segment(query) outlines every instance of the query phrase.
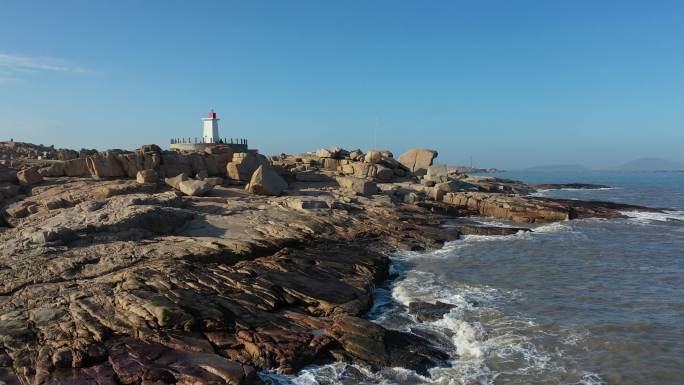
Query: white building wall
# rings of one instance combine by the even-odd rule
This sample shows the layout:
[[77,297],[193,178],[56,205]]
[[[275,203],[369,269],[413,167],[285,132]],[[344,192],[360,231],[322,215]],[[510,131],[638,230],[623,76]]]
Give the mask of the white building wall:
[[203,118],[203,139],[205,143],[211,143],[215,142],[219,140],[218,123],[218,119]]

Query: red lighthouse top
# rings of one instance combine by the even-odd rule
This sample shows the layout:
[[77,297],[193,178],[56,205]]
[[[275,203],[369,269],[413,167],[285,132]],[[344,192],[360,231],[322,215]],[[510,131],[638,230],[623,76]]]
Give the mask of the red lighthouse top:
[[217,117],[217,113],[212,110],[211,110],[208,115],[208,117],[212,119],[216,119]]

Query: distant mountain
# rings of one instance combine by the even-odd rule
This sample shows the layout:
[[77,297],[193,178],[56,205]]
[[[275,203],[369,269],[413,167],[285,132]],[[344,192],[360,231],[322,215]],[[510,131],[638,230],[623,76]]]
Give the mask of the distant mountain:
[[558,164],[556,165],[544,165],[527,168],[523,169],[523,171],[546,172],[586,172],[591,170],[581,165],[577,164]]
[[669,160],[657,158],[641,158],[628,162],[616,168],[622,171],[672,171],[684,168],[684,164]]

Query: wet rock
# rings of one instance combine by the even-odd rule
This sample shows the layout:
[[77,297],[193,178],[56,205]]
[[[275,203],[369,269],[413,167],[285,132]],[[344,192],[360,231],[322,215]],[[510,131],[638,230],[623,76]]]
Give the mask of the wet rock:
[[529,232],[533,230],[529,229],[530,228],[512,227],[486,226],[482,225],[459,225],[458,228],[459,232],[464,235],[474,235],[497,236],[503,236],[516,234],[519,232]]
[[422,375],[427,375],[430,368],[446,365],[448,355],[440,350],[433,347],[423,338],[407,333],[385,329],[378,325],[369,321],[354,317],[343,317],[336,321],[332,328],[333,333],[344,351],[340,352],[335,352],[340,358],[349,357],[367,364],[375,368],[386,367],[402,367],[414,370]]
[[435,303],[419,302],[413,302],[409,303],[409,313],[415,315],[421,322],[429,322],[436,321],[442,318],[445,314],[449,313],[451,309],[456,308],[456,306],[451,304],[436,301]]

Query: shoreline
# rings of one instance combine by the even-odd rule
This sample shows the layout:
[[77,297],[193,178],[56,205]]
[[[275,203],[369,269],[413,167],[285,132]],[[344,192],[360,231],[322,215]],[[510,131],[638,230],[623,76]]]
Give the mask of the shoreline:
[[[422,337],[388,329],[364,319],[373,304],[373,286],[390,278],[388,251],[399,249],[416,251],[437,248],[469,231],[492,235],[511,230],[496,226],[442,227],[450,219],[486,215],[528,224],[591,217],[618,218],[625,209],[659,210],[640,206],[531,197],[532,186],[516,181],[438,174],[435,183],[423,183],[390,156],[380,154],[378,163],[321,157],[314,163],[301,157],[269,159],[270,167],[287,170],[288,189],[283,194],[262,195],[245,190],[245,183],[231,178],[230,160],[220,173],[226,176],[199,197],[179,192],[168,173],[172,163],[162,164],[168,179],[163,183],[134,180],[119,175],[96,178],[45,176],[35,183],[20,185],[21,193],[2,201],[8,227],[0,231],[3,246],[0,262],[0,379],[8,383],[69,383],[73,381],[117,384],[182,382],[247,384],[258,383],[257,370],[273,370],[290,375],[308,364],[334,361],[353,362],[374,368],[400,366],[425,374],[428,368],[445,364],[449,357]],[[119,156],[105,154],[88,161],[89,169],[104,175],[111,174]],[[391,182],[377,176],[384,169],[394,170]],[[369,173],[378,164],[394,164],[375,168],[375,176],[357,177],[357,173]],[[185,168],[176,156],[173,170]],[[437,310],[421,305],[424,315]],[[138,159],[144,164],[148,152],[142,152]],[[235,177],[243,169],[234,164]],[[351,176],[342,169],[351,165]],[[207,153],[202,159],[216,159]]]

